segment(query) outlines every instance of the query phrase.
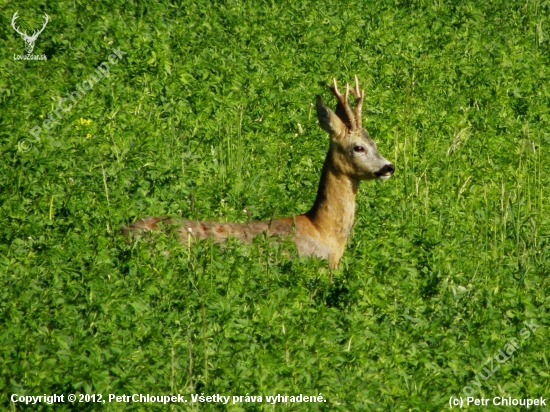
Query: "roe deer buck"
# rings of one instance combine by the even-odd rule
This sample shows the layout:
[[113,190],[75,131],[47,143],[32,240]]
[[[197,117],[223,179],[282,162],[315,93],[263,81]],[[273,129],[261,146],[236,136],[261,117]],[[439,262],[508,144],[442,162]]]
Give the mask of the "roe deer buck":
[[[294,240],[299,254],[318,257],[328,260],[331,269],[337,267],[341,258],[354,221],[355,207],[355,197],[361,180],[379,179],[384,180],[392,176],[395,169],[393,165],[379,154],[375,144],[370,138],[368,133],[362,126],[361,114],[364,95],[364,91],[360,91],[357,76],[355,76],[355,88],[346,87],[344,95],[339,92],[335,78],[332,90],[338,101],[335,113],[326,106],[321,97],[317,95],[317,112],[320,125],[330,135],[330,146],[322,170],[316,199],[312,207],[307,213],[297,216],[250,223],[231,223],[203,222],[155,217],[145,217],[122,229],[122,234],[127,234],[159,229],[159,223],[175,225],[181,241],[187,243],[191,237],[201,239],[212,237],[215,242],[221,242],[232,236],[249,243],[255,235],[266,233],[270,236],[290,236]],[[355,112],[351,107],[348,98],[350,89],[354,95],[356,103]]]

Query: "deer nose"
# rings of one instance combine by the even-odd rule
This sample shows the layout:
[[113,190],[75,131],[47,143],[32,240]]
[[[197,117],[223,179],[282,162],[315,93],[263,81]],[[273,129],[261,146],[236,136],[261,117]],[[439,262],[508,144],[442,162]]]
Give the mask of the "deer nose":
[[374,174],[378,177],[389,177],[393,174],[395,170],[395,166],[393,164],[389,163],[384,166],[378,171]]

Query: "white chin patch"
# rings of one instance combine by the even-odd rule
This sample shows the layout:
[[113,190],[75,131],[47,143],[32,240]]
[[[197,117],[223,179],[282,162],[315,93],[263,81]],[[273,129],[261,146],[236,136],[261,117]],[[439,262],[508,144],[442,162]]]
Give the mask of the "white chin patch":
[[378,178],[379,180],[384,181],[389,179],[392,175],[393,174],[388,174],[390,173],[383,175]]

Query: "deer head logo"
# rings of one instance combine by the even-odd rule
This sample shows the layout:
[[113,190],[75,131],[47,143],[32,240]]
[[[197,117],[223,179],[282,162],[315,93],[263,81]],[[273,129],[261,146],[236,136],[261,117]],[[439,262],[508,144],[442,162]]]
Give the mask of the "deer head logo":
[[46,14],[44,14],[45,21],[41,29],[33,32],[32,36],[27,35],[26,31],[21,32],[16,25],[16,20],[18,17],[18,12],[16,11],[13,16],[11,22],[14,29],[18,34],[22,36],[22,37],[25,42],[25,47],[27,54],[32,54],[34,47],[36,41],[41,32],[43,31],[47,24],[49,20],[49,16]]

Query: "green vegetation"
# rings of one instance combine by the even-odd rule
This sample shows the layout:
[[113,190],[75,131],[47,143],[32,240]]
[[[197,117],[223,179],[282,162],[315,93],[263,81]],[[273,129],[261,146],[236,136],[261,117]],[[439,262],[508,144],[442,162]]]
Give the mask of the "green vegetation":
[[[447,409],[450,396],[465,396],[464,386],[472,386],[476,397],[550,397],[548,353],[550,235],[550,134],[550,2],[534,0],[514,1],[290,2],[235,1],[191,3],[120,1],[22,1],[15,4],[1,2],[0,90],[0,405],[8,410],[159,410],[432,411]],[[335,104],[327,87],[333,77],[350,83],[356,73],[367,91],[363,120],[383,155],[397,165],[396,175],[388,181],[363,183],[358,197],[356,226],[342,263],[332,282],[325,261],[294,258],[293,247],[258,238],[251,247],[232,241],[222,247],[206,242],[181,246],[169,235],[158,234],[152,242],[125,243],[117,228],[141,216],[169,215],[211,220],[243,221],[304,213],[311,205],[329,139],[317,124],[313,104],[316,93]],[[140,404],[21,405],[8,402],[10,394],[35,395],[59,393],[182,395],[324,395],[326,404],[174,404],[170,407]],[[119,47],[128,54],[49,131],[43,130],[38,141],[29,134],[71,92]],[[47,54],[48,61],[14,61],[13,54],[24,54],[24,42],[8,23],[18,9],[20,26],[30,32],[41,25],[44,11],[51,20],[36,42],[34,54]],[[520,342],[518,350],[487,381],[478,377],[486,361],[514,338]],[[526,320],[540,326],[524,341],[520,334]]]

